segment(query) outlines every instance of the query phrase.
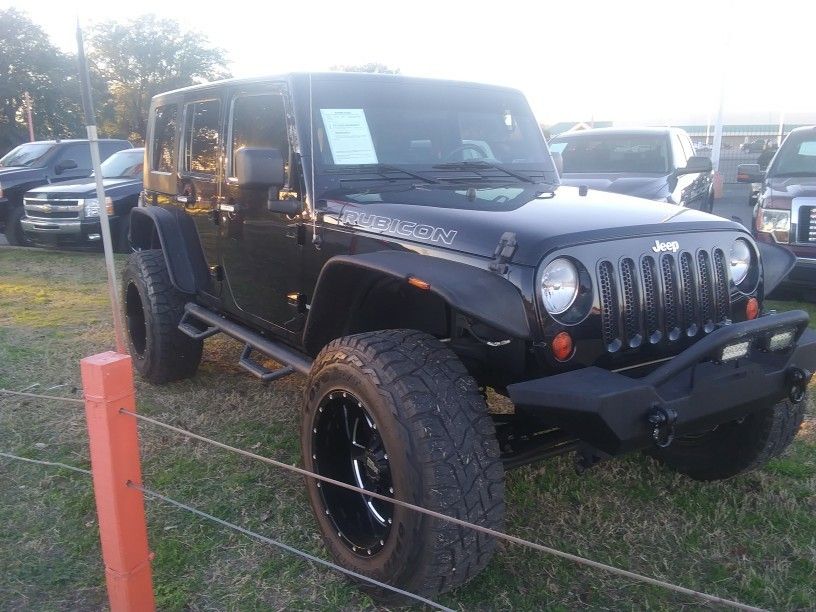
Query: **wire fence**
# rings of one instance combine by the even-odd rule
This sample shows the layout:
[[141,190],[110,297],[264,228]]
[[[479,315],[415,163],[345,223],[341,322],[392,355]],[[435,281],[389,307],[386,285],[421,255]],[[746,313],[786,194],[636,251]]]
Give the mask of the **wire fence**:
[[[349,490],[445,521],[521,546],[592,568],[697,599],[709,603],[747,611],[759,611],[764,609],[674,584],[667,581],[633,572],[492,529],[404,501],[308,471],[302,468],[232,446],[147,416],[124,409],[119,410],[120,414],[230,452],[238,454],[316,481],[318,488],[323,483]],[[128,486],[141,491],[144,495],[190,512],[248,536],[349,576],[441,610],[451,610],[434,601],[376,580],[234,524],[172,499],[145,487],[140,483],[128,482]],[[85,403],[80,399],[0,389],[0,394],[79,403]],[[64,468],[78,472],[90,474],[88,470],[56,462],[35,460],[0,451],[0,456],[43,465]]]

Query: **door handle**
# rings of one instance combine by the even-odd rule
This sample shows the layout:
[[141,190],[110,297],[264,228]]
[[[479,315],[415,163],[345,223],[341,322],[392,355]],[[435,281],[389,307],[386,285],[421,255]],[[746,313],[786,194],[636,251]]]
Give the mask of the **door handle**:
[[176,202],[184,204],[190,204],[194,202],[193,196],[186,194],[177,194],[175,197]]
[[232,212],[230,213],[240,212],[240,204],[218,204],[218,210],[225,212]]

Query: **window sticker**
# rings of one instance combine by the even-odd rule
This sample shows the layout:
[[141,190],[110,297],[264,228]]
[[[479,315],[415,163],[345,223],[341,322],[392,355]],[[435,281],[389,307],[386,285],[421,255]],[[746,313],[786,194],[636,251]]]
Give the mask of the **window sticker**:
[[367,164],[377,164],[378,160],[365,115],[364,109],[321,109],[321,114],[332,156],[334,163],[340,165]]
[[799,155],[806,156],[816,156],[816,141],[805,141],[800,144],[799,151]]

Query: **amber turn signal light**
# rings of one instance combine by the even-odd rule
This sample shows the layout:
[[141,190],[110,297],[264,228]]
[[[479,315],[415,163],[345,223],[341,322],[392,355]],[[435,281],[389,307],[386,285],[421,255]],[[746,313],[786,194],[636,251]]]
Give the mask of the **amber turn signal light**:
[[430,289],[430,283],[412,276],[408,277],[408,284],[420,289],[426,291]]
[[556,334],[552,341],[551,347],[554,357],[560,361],[564,361],[570,358],[573,352],[574,347],[572,338],[565,330]]
[[746,319],[751,320],[756,319],[759,313],[759,306],[758,301],[755,297],[751,297],[747,302],[746,307]]

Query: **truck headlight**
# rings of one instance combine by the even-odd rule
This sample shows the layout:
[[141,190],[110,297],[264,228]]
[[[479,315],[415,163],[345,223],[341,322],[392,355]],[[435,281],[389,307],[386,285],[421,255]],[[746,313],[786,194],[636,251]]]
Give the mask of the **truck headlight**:
[[578,295],[579,287],[579,275],[575,265],[570,260],[563,258],[557,258],[548,264],[544,269],[541,275],[541,285],[540,289],[543,305],[549,314],[554,315],[562,314],[570,308]]
[[[99,217],[100,215],[99,203],[97,198],[84,199],[84,215],[86,218],[95,217]],[[114,213],[113,201],[111,197],[106,197],[105,200],[106,211],[109,216]]]
[[771,234],[775,241],[781,243],[788,243],[789,241],[791,214],[789,210],[780,210],[759,208],[756,220],[756,227],[757,231]]
[[730,261],[731,277],[735,285],[738,285],[745,280],[750,269],[752,258],[751,249],[746,240],[739,238],[732,243],[730,251]]

